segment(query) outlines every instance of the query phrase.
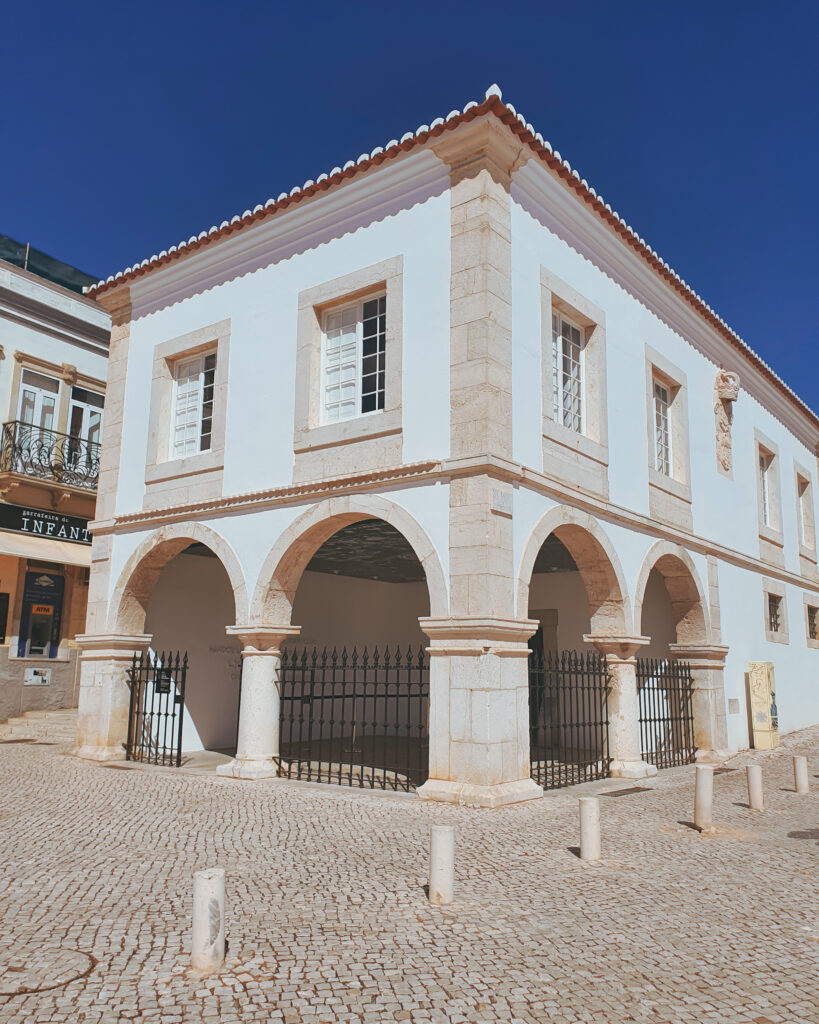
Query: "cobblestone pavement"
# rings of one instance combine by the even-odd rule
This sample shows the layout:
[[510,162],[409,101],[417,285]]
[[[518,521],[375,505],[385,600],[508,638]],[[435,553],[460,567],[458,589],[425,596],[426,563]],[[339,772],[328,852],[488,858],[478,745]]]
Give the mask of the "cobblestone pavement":
[[[604,861],[592,867],[571,852],[578,841],[577,789],[495,812],[426,805],[413,797],[381,796],[288,782],[246,782],[146,769],[124,770],[77,761],[61,746],[0,744],[0,806],[2,810],[0,1020],[5,1024],[73,1022],[386,1022],[592,1022],[759,1024],[819,1021],[819,921],[819,731],[813,729],[773,753],[753,755],[763,765],[767,811],[747,809],[744,770],[715,777],[715,835],[706,838],[691,830],[694,767],[669,770],[639,787],[613,780],[584,787],[579,792],[629,791],[601,799]],[[229,954],[225,971],[205,978],[192,977],[187,965],[192,872],[207,865],[227,869]],[[433,909],[425,899],[428,827],[433,822],[457,825],[457,904]],[[811,795],[794,794],[791,753],[808,753]],[[746,754],[729,763],[740,768],[752,758]]]

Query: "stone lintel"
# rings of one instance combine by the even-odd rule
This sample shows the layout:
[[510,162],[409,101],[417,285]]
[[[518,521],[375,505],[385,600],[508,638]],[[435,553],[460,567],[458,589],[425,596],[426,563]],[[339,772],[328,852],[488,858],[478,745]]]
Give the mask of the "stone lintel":
[[297,625],[271,624],[266,623],[253,625],[233,625],[225,627],[226,635],[238,637],[246,649],[242,654],[273,654],[278,653],[280,646],[286,639],[298,637],[301,632],[301,627]]
[[483,170],[487,170],[494,181],[508,188],[512,174],[532,158],[532,151],[518,140],[514,133],[493,115],[486,114],[442,136],[432,147],[437,156],[449,165],[452,185],[464,179],[474,177]]
[[609,658],[619,661],[627,661],[633,659],[640,648],[647,645],[651,642],[651,638],[642,636],[608,635],[589,634],[583,636],[584,642],[593,645],[598,652]]
[[417,797],[426,800],[456,804],[460,806],[493,808],[543,797],[543,790],[531,779],[523,779],[490,786],[485,786],[430,778],[416,791]]

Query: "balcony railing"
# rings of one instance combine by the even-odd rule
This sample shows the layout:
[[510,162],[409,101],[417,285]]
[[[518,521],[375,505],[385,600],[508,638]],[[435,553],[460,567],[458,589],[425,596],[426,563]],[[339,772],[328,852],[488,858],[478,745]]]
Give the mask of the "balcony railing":
[[95,492],[98,483],[100,448],[98,443],[18,421],[4,423],[0,451],[0,472],[10,472]]

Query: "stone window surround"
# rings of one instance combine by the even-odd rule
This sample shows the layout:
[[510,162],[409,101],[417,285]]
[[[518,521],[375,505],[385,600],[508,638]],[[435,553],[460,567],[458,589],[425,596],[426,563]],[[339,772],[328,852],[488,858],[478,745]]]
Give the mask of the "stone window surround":
[[819,594],[814,593],[810,594],[803,594],[804,622],[804,627],[807,648],[819,650],[819,638],[815,639],[810,639],[809,630],[808,612],[811,607],[817,609],[817,625],[819,628]]
[[75,366],[66,363],[58,364],[15,350],[13,372],[9,403],[9,411],[8,420],[17,420],[22,373],[24,369],[51,377],[59,382],[57,409],[57,417],[54,429],[58,432],[67,434],[69,426],[69,412],[71,401],[71,388],[75,385],[104,396],[106,389],[105,381],[80,373]]
[[[756,482],[758,527],[760,546],[760,559],[780,565],[784,565],[784,537],[782,529],[782,511],[779,446],[755,427],[754,432],[754,473]],[[768,506],[773,525],[766,525],[763,520],[762,507],[762,493],[759,468],[759,457],[762,450],[770,456],[768,472]]]
[[[541,302],[542,432],[544,444],[544,464],[551,444],[558,445],[593,470],[596,476],[602,479],[602,486],[590,487],[580,479],[574,481],[578,487],[608,495],[607,479],[609,460],[608,437],[606,348],[606,313],[542,265],[540,269]],[[563,313],[583,329],[582,396],[583,433],[578,433],[555,421],[553,410],[553,356],[552,311]],[[563,473],[571,471],[564,464]]]
[[[763,578],[763,609],[765,636],[768,642],[784,644],[789,644],[788,614],[786,588],[783,583],[767,578]],[[780,611],[780,629],[776,632],[771,632],[769,617],[769,594],[781,598]]]
[[[813,482],[810,472],[798,462],[794,460],[794,475],[797,524],[803,523],[805,535],[808,543],[803,543],[803,530],[799,528],[798,543],[800,556],[814,563],[817,561],[817,554],[815,520],[815,512],[813,492]],[[804,507],[800,495],[800,482],[807,485],[807,517],[803,520]]]
[[[648,473],[650,504],[661,501],[676,525],[692,530],[691,509],[692,504],[687,375],[647,343],[645,347],[645,371]],[[667,476],[656,469],[654,406],[654,386],[655,380],[667,388],[669,395],[669,421],[671,456],[671,475]]]
[[[327,448],[362,439],[401,434],[402,427],[403,257],[399,255],[302,291],[298,294],[297,344],[294,449],[296,454]],[[335,307],[349,304],[370,294],[386,291],[387,303],[385,401],[383,410],[331,423],[321,424],[321,375],[324,313]]]
[[[224,468],[224,459],[229,352],[231,321],[226,319],[161,343],[154,350],[149,419],[150,428],[145,477],[146,487],[202,473],[214,473]],[[174,386],[174,367],[180,360],[209,351],[216,351],[216,364],[211,449],[179,459],[169,459]]]

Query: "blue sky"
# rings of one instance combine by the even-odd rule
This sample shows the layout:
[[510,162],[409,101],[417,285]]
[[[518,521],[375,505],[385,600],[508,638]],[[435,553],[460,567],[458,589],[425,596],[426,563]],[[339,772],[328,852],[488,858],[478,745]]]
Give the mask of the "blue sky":
[[3,14],[3,98],[0,104],[0,231],[97,275],[106,276],[464,104],[497,80],[505,96],[814,409],[819,409],[819,194],[816,171],[819,154],[819,6],[815,3],[697,2],[468,3],[265,3],[252,0],[111,4],[77,2],[6,5]]

